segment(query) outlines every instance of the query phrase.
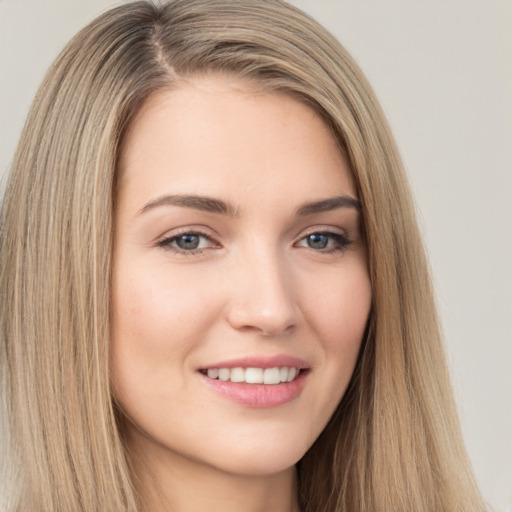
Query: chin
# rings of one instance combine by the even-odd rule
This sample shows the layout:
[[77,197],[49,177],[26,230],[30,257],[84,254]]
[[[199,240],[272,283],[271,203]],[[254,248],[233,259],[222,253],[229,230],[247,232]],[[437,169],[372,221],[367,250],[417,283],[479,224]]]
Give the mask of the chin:
[[215,466],[222,471],[234,474],[260,476],[275,474],[285,471],[293,467],[304,455],[314,441],[314,438],[310,442],[302,441],[292,432],[284,436],[267,435],[263,430],[257,438],[232,440],[234,444],[223,449],[224,456],[219,458],[218,455],[213,458]]
[[297,462],[301,459],[304,453],[281,453],[281,450],[275,450],[269,449],[253,457],[238,457],[236,454],[231,457],[226,457],[221,464],[216,463],[215,467],[222,472],[245,476],[265,476],[277,474],[284,472],[294,467]]

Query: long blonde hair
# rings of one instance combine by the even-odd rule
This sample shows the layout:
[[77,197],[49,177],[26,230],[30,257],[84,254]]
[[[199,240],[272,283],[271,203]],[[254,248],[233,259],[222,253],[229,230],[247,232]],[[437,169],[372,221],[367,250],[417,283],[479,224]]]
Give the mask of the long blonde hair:
[[458,512],[481,511],[485,508],[476,488],[462,442],[445,363],[428,269],[403,168],[391,133],[365,77],[341,45],[303,12],[279,0],[178,0],[158,5],[140,1],[116,7],[97,18],[69,43],[46,75],[32,106],[16,153],[2,209],[0,262],[2,395],[3,407],[4,509],[10,512],[136,512],[140,509],[110,395],[108,366],[111,257],[117,157],[124,131],[137,109],[150,94],[194,75],[221,73],[258,81],[266,89],[290,92],[310,104],[329,124],[349,159],[361,202],[373,294],[373,306],[366,337],[351,385],[327,427],[298,465],[300,499],[304,512]]

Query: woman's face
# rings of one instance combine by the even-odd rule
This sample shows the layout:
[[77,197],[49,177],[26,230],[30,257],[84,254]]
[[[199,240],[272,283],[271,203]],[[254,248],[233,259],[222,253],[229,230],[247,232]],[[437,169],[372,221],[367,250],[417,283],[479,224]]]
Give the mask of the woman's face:
[[187,462],[238,474],[267,474],[287,469],[299,460],[322,431],[343,396],[354,369],[370,309],[371,292],[355,187],[349,168],[329,128],[310,107],[285,94],[258,91],[246,83],[211,76],[151,96],[132,123],[122,146],[115,232],[113,295],[113,325],[111,354],[113,394],[127,418],[129,445],[144,456],[172,463]]

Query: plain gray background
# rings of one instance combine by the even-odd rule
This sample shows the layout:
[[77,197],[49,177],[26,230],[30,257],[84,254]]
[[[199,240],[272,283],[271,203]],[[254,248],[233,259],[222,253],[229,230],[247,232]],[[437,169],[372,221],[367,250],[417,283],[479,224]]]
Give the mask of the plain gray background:
[[[500,0],[295,0],[295,4],[312,14],[336,35],[358,61],[372,83],[386,111],[409,172],[430,256],[452,374],[467,445],[484,495],[497,512],[512,504],[512,115],[512,1]],[[0,173],[6,175],[31,100],[46,69],[69,38],[96,15],[115,3],[109,0],[0,0]]]

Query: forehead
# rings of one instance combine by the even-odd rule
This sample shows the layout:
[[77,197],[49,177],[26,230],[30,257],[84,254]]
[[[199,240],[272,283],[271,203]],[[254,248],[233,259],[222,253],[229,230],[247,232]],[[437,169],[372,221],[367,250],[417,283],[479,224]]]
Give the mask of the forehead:
[[119,163],[121,189],[131,183],[141,193],[158,193],[158,187],[178,189],[172,192],[186,193],[233,194],[252,187],[256,193],[275,188],[299,195],[317,194],[325,196],[330,186],[355,196],[354,185],[350,170],[336,139],[323,119],[308,105],[289,94],[266,90],[254,83],[220,77],[208,77],[180,83],[176,88],[156,92],[148,98],[132,121],[123,141]]

